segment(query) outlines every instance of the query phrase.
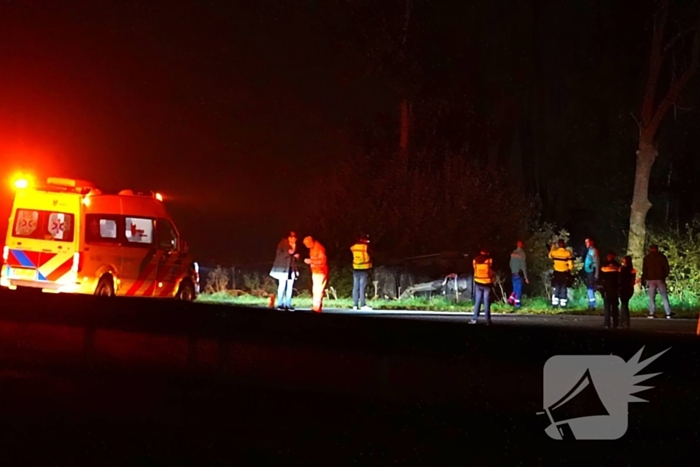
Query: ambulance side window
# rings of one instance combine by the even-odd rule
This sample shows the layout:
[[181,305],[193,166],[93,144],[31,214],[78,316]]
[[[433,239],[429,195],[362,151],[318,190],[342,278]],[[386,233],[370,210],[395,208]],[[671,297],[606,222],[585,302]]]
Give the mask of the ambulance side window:
[[158,219],[157,224],[158,247],[167,250],[172,250],[177,251],[178,247],[178,239],[175,230],[170,222],[164,219]]
[[124,233],[127,245],[136,246],[149,246],[153,244],[154,224],[154,219],[133,217],[125,217]]
[[119,217],[115,216],[95,214],[86,215],[86,228],[85,233],[87,243],[119,243],[120,241],[118,233]]

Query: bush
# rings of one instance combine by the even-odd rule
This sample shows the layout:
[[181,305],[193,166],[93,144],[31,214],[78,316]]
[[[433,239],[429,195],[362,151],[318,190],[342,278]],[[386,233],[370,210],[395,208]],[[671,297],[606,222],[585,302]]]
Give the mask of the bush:
[[209,272],[207,278],[207,282],[205,288],[205,292],[210,294],[222,292],[226,291],[228,287],[229,281],[229,276],[227,270],[223,269],[222,267],[218,266],[217,268]]
[[255,273],[251,273],[243,275],[244,286],[251,295],[256,296],[268,296],[276,293],[277,289],[277,285],[274,279],[267,274]]
[[[691,223],[686,225],[684,229],[677,231],[651,231],[649,237],[650,243],[658,245],[661,252],[667,256],[670,267],[670,273],[667,283],[669,294],[673,295],[676,300],[683,302],[696,303],[700,297],[700,218],[696,217]],[[641,275],[642,266],[640,263],[634,266]]]

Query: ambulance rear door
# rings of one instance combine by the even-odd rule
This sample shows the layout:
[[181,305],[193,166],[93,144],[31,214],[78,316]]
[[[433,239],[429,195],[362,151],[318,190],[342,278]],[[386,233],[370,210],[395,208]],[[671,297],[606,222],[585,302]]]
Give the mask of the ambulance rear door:
[[81,198],[78,194],[33,190],[20,190],[16,194],[6,241],[8,257],[4,275],[18,285],[29,285],[24,283],[35,282],[39,285],[43,284],[52,289],[56,284],[75,284],[74,258],[79,240],[81,204]]

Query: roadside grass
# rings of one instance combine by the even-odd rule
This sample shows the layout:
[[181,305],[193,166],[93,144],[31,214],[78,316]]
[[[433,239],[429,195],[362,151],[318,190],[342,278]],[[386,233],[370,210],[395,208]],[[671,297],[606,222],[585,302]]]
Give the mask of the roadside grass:
[[[552,315],[586,315],[599,316],[603,314],[603,301],[601,295],[596,293],[597,305],[596,310],[588,310],[587,298],[584,291],[575,291],[574,296],[567,309],[553,309],[546,298],[540,297],[524,298],[520,310],[500,301],[491,304],[491,309],[493,313]],[[415,298],[399,300],[368,300],[367,304],[375,310],[388,310],[433,311],[464,313],[473,313],[473,301],[466,301],[457,303],[442,296],[437,296],[430,298]],[[235,296],[225,292],[220,292],[211,294],[201,294],[196,301],[203,303],[222,304],[244,306],[269,307],[270,297],[262,297],[245,294]],[[680,300],[671,295],[669,299],[674,316],[681,318],[688,318],[697,319],[700,308],[700,302],[694,298]],[[630,311],[632,316],[642,317],[648,315],[648,297],[643,294],[637,294],[630,301]],[[324,300],[324,308],[352,309],[352,299],[346,298]],[[311,308],[312,301],[308,294],[303,293],[300,297],[293,297],[293,305],[298,308]],[[660,297],[656,297],[656,316],[663,316],[664,312]]]

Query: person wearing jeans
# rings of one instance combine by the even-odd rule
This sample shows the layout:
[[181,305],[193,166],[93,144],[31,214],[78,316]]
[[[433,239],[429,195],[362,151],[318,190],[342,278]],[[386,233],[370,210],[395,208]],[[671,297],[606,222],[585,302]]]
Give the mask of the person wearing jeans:
[[483,304],[487,324],[491,324],[490,307],[490,293],[493,282],[494,284],[495,275],[492,269],[492,260],[487,249],[481,249],[480,254],[474,258],[473,262],[474,274],[475,296],[474,316],[469,324],[476,324],[481,310],[481,305]]
[[300,255],[296,252],[297,237],[295,232],[290,232],[287,238],[283,238],[278,244],[274,263],[269,275],[278,281],[277,310],[295,311],[291,304],[294,282],[298,277],[298,270],[296,262]]
[[511,253],[510,264],[513,290],[508,302],[517,308],[520,308],[522,295],[523,284],[523,280],[529,284],[529,280],[527,274],[525,246],[523,240],[518,240],[516,244],[516,249]]
[[667,318],[671,318],[671,310],[667,295],[666,280],[670,272],[670,268],[667,258],[663,254],[659,252],[657,245],[651,245],[648,253],[643,260],[642,277],[642,281],[646,283],[648,289],[649,303],[649,318],[654,318],[655,310],[655,298],[657,290],[660,293]]
[[586,275],[586,280],[588,300],[589,309],[595,309],[596,305],[596,296],[595,294],[600,271],[600,260],[598,251],[594,244],[593,240],[588,237],[585,241],[586,248],[587,250],[584,263],[584,271]]
[[358,310],[358,304],[364,312],[373,309],[366,305],[366,299],[365,294],[368,278],[368,272],[372,266],[371,259],[368,251],[369,237],[364,234],[350,249],[353,256],[353,310]]
[[353,270],[353,291],[352,295],[353,301],[353,310],[358,310],[358,308],[364,311],[368,311],[372,309],[368,305],[367,307],[365,294],[368,278],[368,272],[363,270]]

